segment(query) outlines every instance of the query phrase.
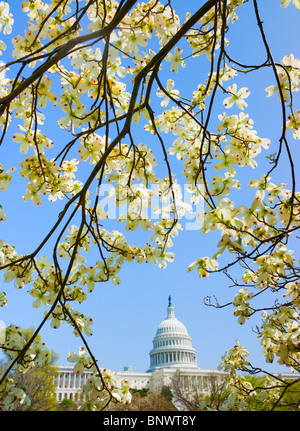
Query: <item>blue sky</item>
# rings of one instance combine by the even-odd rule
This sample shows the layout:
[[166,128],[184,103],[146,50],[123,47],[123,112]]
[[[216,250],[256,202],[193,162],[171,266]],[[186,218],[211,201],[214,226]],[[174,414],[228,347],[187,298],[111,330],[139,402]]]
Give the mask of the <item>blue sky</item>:
[[[228,279],[222,274],[215,274],[205,279],[199,279],[196,272],[187,274],[187,266],[199,257],[205,255],[211,256],[215,252],[218,235],[212,234],[207,237],[194,230],[187,230],[174,240],[175,262],[163,270],[153,265],[131,263],[124,266],[120,275],[122,282],[118,287],[110,283],[99,284],[88,297],[88,301],[77,308],[93,319],[93,335],[88,341],[100,365],[115,370],[122,370],[124,366],[131,365],[135,371],[146,371],[149,366],[149,354],[157,326],[166,317],[167,297],[171,294],[176,317],[186,325],[198,354],[198,366],[205,369],[216,368],[224,351],[234,345],[236,339],[247,347],[251,353],[250,358],[257,365],[269,369],[263,362],[258,339],[253,331],[255,321],[250,321],[241,327],[232,314],[232,307],[217,310],[204,305],[203,300],[207,295],[216,295],[220,303],[226,303],[234,297],[234,290],[230,288]],[[62,206],[60,202],[35,208],[31,202],[23,203],[22,198],[26,185],[19,181],[5,193],[1,192],[1,201],[8,219],[0,224],[0,234],[4,241],[14,244],[20,253],[32,251],[52,225],[57,214]],[[296,57],[300,58],[299,37],[299,22],[300,12],[291,6],[281,10],[279,0],[265,0],[259,2],[264,27],[275,61],[279,62],[283,56],[293,52]],[[272,100],[265,97],[265,87],[273,83],[266,80],[270,72],[254,72],[252,77],[246,76],[243,81],[248,83],[251,93],[247,101],[250,115],[254,120],[259,136],[271,138],[276,152],[280,129],[280,107],[273,96]],[[265,58],[258,36],[258,27],[254,20],[252,2],[241,9],[240,17],[228,35],[231,51],[240,62],[261,63]],[[0,319],[7,325],[13,323],[26,327],[39,324],[44,310],[32,309],[32,299],[25,291],[16,291],[13,286],[2,284],[1,289],[7,293],[8,306],[0,309]],[[65,324],[57,330],[51,329],[47,324],[41,334],[49,348],[55,350],[59,356],[59,363],[65,363],[69,351],[77,351],[81,344],[80,340],[72,335],[72,330]],[[1,161],[7,170],[10,166],[17,166],[22,159],[18,151],[18,145],[7,139],[0,150]],[[198,71],[184,70],[180,75],[171,77],[177,82],[186,84],[184,91],[189,92],[189,82],[185,77]],[[286,167],[284,162],[274,177],[274,181],[285,181]],[[290,138],[290,145],[297,165],[299,158],[298,142]],[[187,9],[194,10],[200,5],[198,1],[183,2]],[[173,2],[175,10],[178,4],[180,14],[185,13],[181,0]],[[168,62],[162,73],[162,82],[169,77]],[[243,174],[245,181],[256,174],[246,169]],[[174,168],[180,177],[180,167],[172,160]],[[139,232],[132,235],[133,240],[138,240]],[[222,106],[217,108],[220,115],[224,110]],[[274,364],[274,371],[281,369]]]

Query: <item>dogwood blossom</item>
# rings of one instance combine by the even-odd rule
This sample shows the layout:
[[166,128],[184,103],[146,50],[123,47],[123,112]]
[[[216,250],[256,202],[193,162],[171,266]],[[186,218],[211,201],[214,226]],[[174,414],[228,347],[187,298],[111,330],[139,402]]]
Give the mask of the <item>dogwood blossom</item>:
[[173,72],[177,73],[178,71],[179,65],[183,68],[187,65],[181,57],[183,52],[183,50],[177,47],[176,47],[174,51],[174,55],[170,53],[166,56],[166,60],[170,62],[172,62],[170,66],[170,67],[171,72]]
[[300,139],[300,110],[296,110],[294,113],[289,115],[289,119],[286,124],[287,130],[293,129],[293,137],[296,139]]
[[14,22],[13,16],[10,12],[9,4],[6,2],[1,1],[3,2],[0,2],[0,31],[1,33],[2,29],[4,34],[11,34],[12,30],[12,26]]
[[[291,2],[291,0],[280,0],[281,2],[281,7],[286,8]],[[293,5],[298,9],[300,9],[300,4],[299,0],[293,0]]]
[[231,86],[227,87],[227,92],[231,94],[231,95],[224,99],[223,103],[226,108],[231,108],[236,102],[237,107],[242,110],[244,110],[244,108],[248,106],[244,99],[248,97],[250,94],[249,90],[245,87],[243,87],[237,91],[237,86],[238,85],[234,84]]
[[[167,87],[166,89],[168,93],[170,93],[172,97],[176,99],[179,94],[179,91],[175,89],[173,89],[175,84],[173,80],[169,79],[167,82]],[[166,107],[168,104],[170,99],[169,98],[160,88],[157,92],[157,96],[160,97],[164,97],[164,98],[161,103],[161,106]]]
[[[281,103],[281,97],[283,97],[283,101],[287,103],[290,99],[290,94],[293,92],[299,91],[300,78],[300,74],[299,70],[300,66],[300,62],[299,59],[295,59],[293,54],[288,55],[290,56],[285,56],[281,61],[282,66],[276,66],[277,74],[280,85],[281,94],[279,91],[278,98]],[[273,96],[272,95],[279,90],[277,85],[271,85],[266,88],[267,97]]]

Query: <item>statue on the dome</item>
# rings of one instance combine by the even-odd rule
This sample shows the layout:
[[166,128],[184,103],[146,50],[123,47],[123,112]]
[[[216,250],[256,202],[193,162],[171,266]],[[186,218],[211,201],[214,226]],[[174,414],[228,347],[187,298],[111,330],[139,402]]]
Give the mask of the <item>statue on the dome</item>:
[[169,303],[168,301],[168,307],[172,306],[171,301],[171,297],[170,295],[168,299]]

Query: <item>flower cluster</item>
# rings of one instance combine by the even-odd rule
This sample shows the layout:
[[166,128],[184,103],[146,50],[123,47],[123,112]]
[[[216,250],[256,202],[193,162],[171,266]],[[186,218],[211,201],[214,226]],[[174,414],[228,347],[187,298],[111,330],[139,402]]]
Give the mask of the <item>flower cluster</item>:
[[16,168],[11,168],[9,169],[4,173],[3,165],[0,164],[0,190],[6,191],[8,187],[8,185],[11,181],[12,180],[12,176],[11,173],[15,172]]
[[125,380],[121,382],[121,387],[117,386],[117,382],[112,371],[105,369],[97,369],[93,361],[88,354],[87,349],[83,347],[79,347],[79,353],[72,352],[69,354],[68,361],[75,364],[74,367],[74,372],[80,374],[87,371],[89,374],[86,384],[82,387],[83,393],[86,397],[87,401],[80,406],[80,410],[96,410],[101,409],[107,405],[110,401],[115,400],[126,404],[131,401],[131,395],[129,391],[129,386],[127,381]]
[[[300,331],[299,327],[300,317],[298,312],[286,306],[282,306],[277,310],[270,314],[264,313],[264,321],[259,335],[261,339],[261,346],[267,362],[273,362],[276,355],[277,356],[279,364],[289,366],[299,361],[300,354],[299,353],[299,339]],[[299,287],[298,285],[296,292],[298,303],[299,301]]]
[[23,405],[26,407],[29,407],[31,403],[29,398],[25,393],[24,389],[20,388],[12,378],[8,378],[0,384],[0,395],[4,400],[4,406],[6,410],[15,410],[15,403]]
[[6,2],[1,1],[0,4],[0,32],[4,31],[3,32],[3,34],[11,34],[12,30],[12,26],[14,22],[13,16],[10,12],[10,8],[8,3]]
[[[293,54],[288,55],[290,56],[285,56],[281,61],[281,65],[276,65],[278,79],[280,84],[281,94],[279,91],[278,98],[280,102],[282,102],[281,97],[282,97],[284,102],[289,102],[290,98],[290,94],[293,92],[299,91],[300,79],[300,60],[295,58]],[[274,85],[266,87],[267,97],[269,97],[279,90],[279,86]]]

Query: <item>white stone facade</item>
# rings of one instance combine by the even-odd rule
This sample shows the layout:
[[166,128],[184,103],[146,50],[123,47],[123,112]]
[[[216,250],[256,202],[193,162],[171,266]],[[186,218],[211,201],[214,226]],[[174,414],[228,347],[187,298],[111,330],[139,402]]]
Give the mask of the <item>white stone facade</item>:
[[175,317],[174,308],[171,303],[171,299],[169,297],[169,302],[167,310],[167,317],[158,327],[153,343],[153,348],[150,352],[150,366],[149,373],[161,368],[189,368],[196,369],[197,367],[196,351],[192,346],[192,341],[185,326]]
[[[127,380],[131,388],[139,390],[145,388],[158,391],[164,386],[172,386],[174,379],[180,377],[180,383],[186,392],[209,393],[212,389],[212,385],[223,381],[225,373],[215,370],[204,370],[197,367],[197,355],[196,351],[192,346],[192,341],[184,324],[175,317],[174,308],[171,303],[171,299],[169,296],[169,300],[166,317],[157,328],[156,334],[153,340],[153,347],[150,353],[150,366],[148,371],[143,373],[132,371],[131,367],[125,367],[123,371],[115,372],[114,376],[117,386],[121,385],[121,380]],[[90,372],[86,371],[80,375],[74,374],[72,366],[59,366],[59,375],[55,380],[57,399],[59,402],[66,398],[71,399],[77,402],[84,401],[80,389],[86,382]]]
[[75,374],[73,370],[73,366],[67,366],[61,365],[63,366],[59,366],[59,375],[55,377],[56,397],[58,402],[60,402],[64,399],[71,399],[75,401],[82,401],[83,399],[80,394],[80,390],[82,386],[86,383],[89,373],[85,372],[81,374]]

